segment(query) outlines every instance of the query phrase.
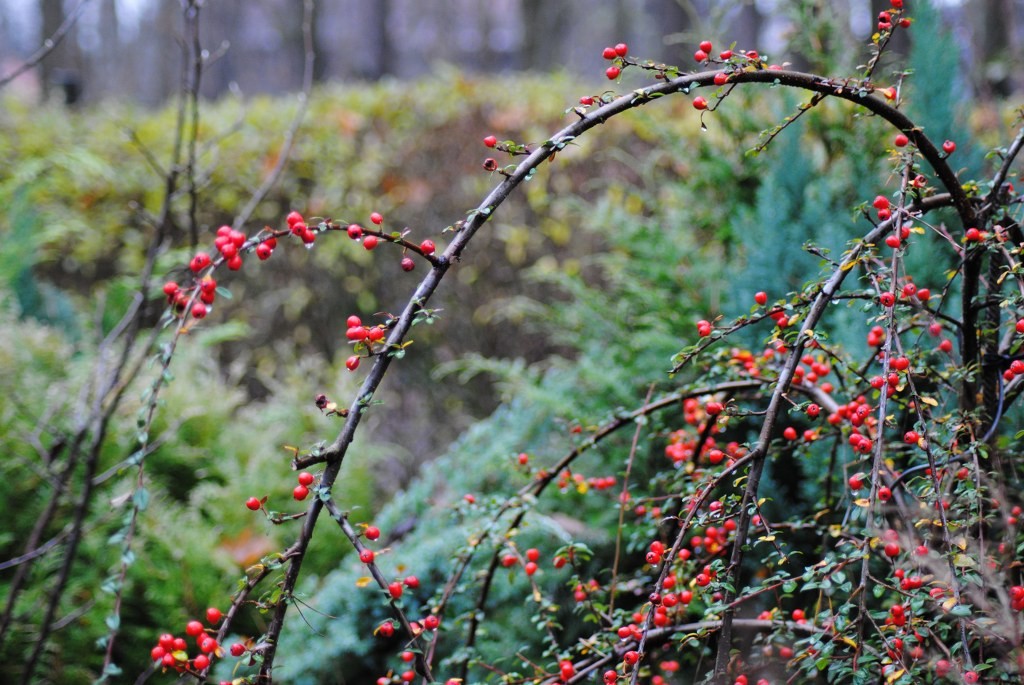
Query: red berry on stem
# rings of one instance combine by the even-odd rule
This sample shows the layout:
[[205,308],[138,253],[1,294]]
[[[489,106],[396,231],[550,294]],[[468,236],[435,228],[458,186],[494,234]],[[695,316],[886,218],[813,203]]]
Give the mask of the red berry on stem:
[[256,246],[255,252],[257,256],[261,261],[265,261],[271,256],[273,249],[267,242],[263,242]]
[[383,221],[383,216],[377,212],[373,212],[370,216],[370,221],[376,225],[381,225]]
[[230,650],[231,655],[235,657],[240,657],[247,651],[245,645],[241,643],[235,643],[231,645]]
[[436,247],[435,243],[431,240],[428,239],[421,242],[420,249],[424,254],[428,255],[432,254],[436,251]]
[[197,655],[193,661],[193,666],[195,670],[201,671],[209,667],[210,661],[208,657],[204,654],[199,654],[201,655]]
[[347,234],[351,239],[356,240],[362,237],[363,232],[362,227],[357,224],[350,224],[346,230]]
[[195,637],[205,632],[205,629],[202,623],[196,620],[193,620],[188,622],[185,629],[185,633],[190,636]]
[[258,498],[254,497],[249,497],[245,504],[247,508],[253,511],[257,511],[262,507],[262,503]]
[[367,251],[372,250],[378,245],[379,241],[378,237],[373,235],[369,235],[364,238],[363,242],[363,246]]
[[193,318],[198,319],[202,319],[207,315],[208,311],[207,306],[202,302],[197,302],[193,304],[191,312]]
[[694,60],[699,63],[702,63],[708,59],[708,55],[704,50],[699,50],[694,53]]
[[496,137],[492,135],[484,137],[483,142],[485,146],[490,148],[494,148],[498,142]]
[[713,47],[712,41],[707,40],[703,40],[699,45],[699,49],[707,53],[710,53]]
[[408,272],[412,271],[415,267],[415,263],[413,259],[409,257],[403,257],[400,263],[402,270]]
[[360,561],[365,564],[373,563],[375,556],[373,551],[369,549],[363,549],[359,555]]
[[908,138],[905,134],[901,133],[895,136],[894,142],[895,146],[901,148],[906,146],[909,142]]
[[346,368],[350,371],[354,371],[359,367],[360,363],[360,357],[357,355],[353,355],[348,357],[345,363]]
[[725,72],[717,72],[714,77],[714,84],[718,86],[723,85],[728,82],[729,75]]
[[696,96],[693,101],[693,107],[698,110],[706,110],[708,106],[707,100],[702,96]]
[[768,300],[768,296],[766,292],[760,291],[754,294],[754,299],[757,304],[762,306],[766,304]]
[[211,260],[208,254],[204,252],[197,252],[190,262],[190,270],[194,273],[201,271],[210,265]]
[[371,540],[377,540],[380,536],[380,530],[375,526],[369,526],[365,529],[364,533],[367,539]]
[[293,497],[298,501],[302,501],[309,495],[309,488],[303,485],[297,485],[293,490]]
[[315,479],[314,475],[308,472],[302,472],[298,474],[298,481],[300,485],[309,486],[313,483]]
[[943,142],[942,147],[943,151],[948,155],[953,153],[956,149],[956,143],[951,140],[947,140]]
[[617,66],[613,65],[608,67],[605,72],[606,77],[610,80],[615,80],[620,76],[621,72],[621,68]]
[[602,52],[602,57],[607,60],[611,60],[616,58],[617,56],[616,52],[614,47],[605,47]]
[[304,220],[302,215],[296,211],[292,211],[287,215],[286,220],[287,225],[291,227],[298,223],[302,223]]
[[207,622],[212,625],[220,622],[223,616],[222,612],[218,608],[214,607],[209,607],[206,611]]
[[614,49],[617,56],[622,57],[626,56],[628,53],[628,47],[626,43],[617,43]]

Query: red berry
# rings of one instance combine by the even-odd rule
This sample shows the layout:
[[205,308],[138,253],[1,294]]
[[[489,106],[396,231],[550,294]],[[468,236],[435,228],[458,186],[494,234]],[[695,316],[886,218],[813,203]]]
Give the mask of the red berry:
[[314,482],[315,478],[312,473],[306,472],[302,472],[298,474],[298,481],[300,485],[309,486]]
[[295,500],[300,501],[304,500],[309,494],[309,489],[304,485],[297,485],[293,490],[293,496]]
[[571,660],[562,660],[559,665],[560,678],[564,681],[568,681],[575,673],[575,668]]
[[397,581],[394,581],[388,585],[388,590],[391,597],[395,599],[399,599],[402,595],[404,591],[404,587],[402,583]]
[[263,242],[258,244],[255,250],[256,255],[261,261],[265,261],[271,256],[273,249],[267,242]]
[[968,671],[964,673],[963,677],[963,681],[969,685],[973,685],[979,682],[980,676],[976,671]]
[[383,217],[380,213],[374,212],[370,216],[371,222],[377,225],[381,225],[383,221]]
[[728,82],[729,76],[726,72],[717,72],[714,77],[714,84],[718,86],[723,85]]
[[699,45],[699,49],[707,53],[710,53],[713,47],[712,41],[707,40],[703,40]]
[[579,100],[580,104],[584,106],[591,106],[594,102],[594,98],[591,96],[582,96]]
[[195,670],[202,670],[206,669],[210,665],[210,661],[208,657],[204,654],[200,654],[195,657],[193,661],[193,666]]
[[420,585],[420,581],[415,575],[411,575],[406,577],[403,581],[405,585],[411,589],[417,589]]
[[286,222],[290,229],[295,224],[304,222],[303,216],[296,211],[293,211],[288,214],[286,218]]
[[532,561],[528,561],[524,566],[525,574],[532,576],[538,569],[538,564]]
[[890,292],[883,292],[879,297],[879,302],[885,307],[892,307],[895,302],[895,297],[894,293]]
[[421,242],[420,249],[424,254],[428,255],[432,254],[436,251],[436,247],[435,243],[431,240],[428,239]]
[[605,47],[602,52],[602,57],[607,60],[611,60],[616,58],[617,56],[616,52],[614,47]]
[[377,342],[383,339],[385,334],[384,329],[379,326],[375,326],[366,330],[366,338],[372,342]]
[[766,292],[760,291],[754,294],[754,299],[757,304],[762,306],[766,304],[768,300],[768,296]]
[[222,612],[218,608],[214,607],[209,607],[206,611],[207,622],[212,625],[220,622],[223,616]]
[[614,49],[617,56],[622,57],[626,56],[628,53],[628,47],[626,43],[617,43]]
[[368,330],[360,325],[356,325],[348,328],[346,331],[346,338],[356,342],[364,340],[368,337]]
[[783,437],[786,439],[791,441],[797,439],[797,432],[795,428],[790,426],[783,430]]
[[350,371],[356,370],[360,364],[360,357],[357,355],[353,355],[348,357],[345,363],[346,368]]
[[348,237],[354,240],[358,240],[362,237],[363,233],[362,227],[357,224],[350,224],[346,230]]
[[188,622],[185,629],[185,633],[190,636],[194,637],[204,633],[205,629],[202,623],[196,620],[193,620]]
[[380,536],[380,530],[375,526],[369,526],[365,529],[364,533],[367,539],[371,540],[377,540]]
[[438,616],[432,614],[427,616],[423,620],[423,627],[427,630],[431,631],[436,630],[439,626],[440,620]]
[[693,107],[698,110],[706,110],[708,106],[707,100],[702,96],[696,96],[693,101]]
[[621,72],[621,68],[617,66],[613,65],[607,68],[605,72],[606,77],[610,80],[615,80],[620,76]]
[[220,246],[219,250],[225,259],[230,259],[238,254],[238,247],[231,242],[228,242]]
[[920,439],[920,435],[915,431],[911,430],[906,432],[903,439],[906,444],[916,445]]
[[864,478],[863,474],[859,473],[851,476],[848,480],[848,484],[851,490],[857,491],[864,487]]
[[875,209],[888,209],[890,205],[889,199],[884,196],[879,195],[874,199],[872,204]]
[[257,511],[262,507],[262,503],[258,498],[254,497],[249,497],[245,504],[247,508],[253,511]]
[[190,270],[194,273],[201,271],[210,265],[211,260],[208,254],[204,252],[197,252],[190,262]]
[[231,655],[235,657],[240,657],[247,651],[245,645],[241,643],[235,643],[231,645],[230,650]]
[[408,272],[412,271],[415,267],[415,263],[413,259],[409,257],[403,257],[400,263],[402,270]]
[[218,644],[216,640],[212,638],[205,638],[200,641],[200,649],[202,652],[207,654],[213,652],[218,648]]
[[901,148],[906,146],[909,142],[908,138],[905,134],[901,133],[895,136],[894,142],[895,146]]
[[198,319],[202,319],[207,315],[208,311],[207,306],[202,302],[197,302],[193,304],[191,312],[193,318]]
[[812,403],[806,407],[806,412],[808,416],[812,418],[816,418],[820,413],[821,409],[819,405]]
[[725,50],[720,53],[719,57],[723,60],[727,60],[731,59],[732,55],[733,55],[732,50]]
[[169,297],[173,297],[180,289],[180,286],[175,282],[168,282],[164,284],[162,291]]
[[538,561],[540,557],[540,553],[538,549],[534,548],[531,548],[526,551],[526,558],[530,561],[534,562]]
[[881,486],[878,490],[878,497],[880,501],[885,502],[889,501],[892,496],[891,489],[887,486]]
[[241,268],[243,264],[243,260],[240,254],[236,254],[227,260],[228,269],[233,271],[237,271]]
[[346,321],[346,326],[349,328],[361,327],[362,323],[361,318],[355,315],[350,315]]
[[363,549],[359,554],[360,561],[365,564],[373,563],[375,556],[373,551],[369,549]]
[[373,235],[369,235],[364,238],[363,242],[363,246],[367,251],[372,250],[378,245],[379,241],[378,237]]
[[708,59],[708,55],[705,51],[701,50],[697,50],[694,54],[694,60],[700,64]]
[[943,151],[948,155],[953,153],[956,149],[956,143],[951,140],[947,140],[943,142],[942,147]]
[[160,661],[167,652],[165,648],[159,645],[157,645],[151,649],[151,661]]
[[636,664],[639,660],[639,653],[634,650],[630,650],[625,653],[623,658],[625,663],[631,666]]
[[492,135],[484,137],[483,142],[485,146],[490,148],[494,148],[498,142],[496,137]]

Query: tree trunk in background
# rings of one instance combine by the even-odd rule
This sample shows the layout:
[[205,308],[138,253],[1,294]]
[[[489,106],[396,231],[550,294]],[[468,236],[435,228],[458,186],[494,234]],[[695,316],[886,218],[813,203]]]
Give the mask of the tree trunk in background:
[[974,82],[982,98],[987,100],[1008,95],[1021,88],[1020,60],[1022,56],[1016,30],[1017,25],[1013,0],[971,0],[965,13],[971,26],[971,40],[973,56],[972,73]]
[[366,74],[368,78],[377,79],[394,74],[395,67],[394,50],[391,40],[391,34],[389,28],[389,20],[391,8],[391,0],[377,0],[370,5],[372,7],[368,33],[372,36],[371,48],[373,55],[371,73]]
[[[76,41],[76,30],[72,29],[71,33],[51,52],[45,58],[40,65],[40,76],[41,94],[44,101],[51,97],[51,90],[55,93],[60,92],[60,97],[69,104],[73,104],[81,93],[82,79],[77,58]],[[63,0],[40,0],[40,10],[41,14],[40,31],[38,44],[41,45],[57,31],[66,18]]]
[[90,83],[90,100],[95,100],[107,95],[118,95],[123,87],[122,79],[125,75],[122,70],[125,63],[122,49],[116,0],[102,0],[99,9],[99,24],[97,28],[100,43],[96,57],[91,63],[87,76]]
[[560,55],[570,46],[565,46],[562,36],[568,16],[569,8],[568,3],[545,0],[522,0],[523,23],[525,32],[523,48],[524,68],[532,70],[549,70],[558,68],[561,64]]

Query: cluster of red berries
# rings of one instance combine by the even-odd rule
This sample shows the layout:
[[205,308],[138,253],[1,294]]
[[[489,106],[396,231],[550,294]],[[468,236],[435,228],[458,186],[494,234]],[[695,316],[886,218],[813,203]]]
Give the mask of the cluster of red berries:
[[[375,351],[374,347],[385,339],[385,325],[364,326],[360,316],[352,315],[346,319],[346,338],[357,345],[357,352],[365,351],[368,355],[372,355]],[[357,369],[361,360],[361,354],[356,354],[349,357],[346,361],[346,367],[350,372]]]
[[905,29],[910,27],[911,23],[909,18],[902,16],[903,0],[891,0],[892,9],[881,11],[878,16],[877,25],[878,31],[891,31],[895,23]]
[[581,494],[585,493],[591,488],[601,491],[613,488],[617,482],[615,476],[610,476],[586,477],[580,473],[573,473],[568,470],[564,470],[559,475],[557,486],[561,492],[568,492],[570,484],[574,485],[576,491]]
[[303,243],[309,246],[315,243],[316,237],[316,232],[308,227],[304,220],[303,216],[297,211],[292,211],[286,217],[286,222],[291,233],[302,240]]
[[[158,662],[163,669],[173,669],[179,673],[203,671],[209,667],[213,658],[223,656],[223,651],[215,638],[208,634],[206,625],[197,620],[188,621],[185,630],[186,636],[194,638],[195,644],[198,651],[194,657],[189,657],[187,639],[168,633],[162,634],[150,652],[150,657],[154,662]],[[211,607],[206,610],[207,623],[212,627],[221,622],[223,615],[219,609]]]
[[602,57],[607,60],[614,60],[616,63],[608,67],[605,72],[606,77],[610,80],[614,80],[618,78],[622,71],[624,64],[622,60],[628,53],[628,45],[625,43],[619,43],[613,47],[609,46],[604,48],[602,53]]

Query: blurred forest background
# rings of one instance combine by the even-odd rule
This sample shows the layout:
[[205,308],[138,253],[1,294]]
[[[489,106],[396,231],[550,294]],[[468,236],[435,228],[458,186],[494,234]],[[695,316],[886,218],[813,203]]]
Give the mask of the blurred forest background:
[[[603,45],[623,41],[649,48],[644,57],[673,63],[688,59],[695,36],[723,35],[742,45],[758,45],[761,51],[774,55],[796,28],[786,0],[333,0],[322,0],[316,7],[314,42],[316,81],[421,77],[443,63],[476,73],[567,70],[573,73],[596,73]],[[55,33],[68,17],[80,15],[68,38],[20,85],[27,92],[71,89],[73,98],[93,102],[111,97],[158,105],[177,91],[181,67],[175,57],[181,36],[179,3],[172,0],[1,0],[0,5],[0,64],[4,73]],[[301,1],[296,0],[206,1],[202,29],[204,47],[219,57],[203,76],[203,96],[216,97],[232,92],[250,94],[292,92],[301,81],[303,54]],[[937,4],[952,29],[979,97],[1019,90],[1023,84],[1024,1],[1018,0],[939,0]],[[890,4],[884,0],[845,0],[831,3],[803,2],[813,14],[848,30],[836,34],[836,46],[808,46],[787,57],[799,64],[800,53],[825,48],[839,52],[852,49],[871,34],[873,18]]]
[[[850,110],[827,102],[804,117],[762,155],[746,155],[761,131],[796,109],[796,98],[737,94],[704,134],[690,105],[679,97],[616,119],[561,154],[491,221],[437,296],[438,323],[414,329],[411,351],[383,383],[383,409],[369,413],[336,497],[360,520],[374,519],[398,549],[392,558],[419,573],[426,587],[442,579],[452,532],[448,509],[465,492],[487,492],[519,476],[508,469],[512,453],[564,450],[567,426],[596,423],[644,395],[701,317],[747,309],[752,293],[771,280],[779,296],[802,285],[819,260],[796,249],[808,238],[840,250],[850,236],[835,222],[886,182],[885,141],[871,120],[851,126]],[[91,379],[111,353],[101,342],[131,305],[163,195],[185,59],[182,3],[166,0],[0,0],[0,80],[71,18],[74,26],[59,47],[0,93],[0,481],[5,525],[0,531],[0,669],[4,682],[82,683],[97,676],[111,609],[125,499],[135,482],[136,412],[144,406],[145,374],[128,390],[97,444],[83,539],[34,675],[22,672],[62,563],[69,520],[84,489],[81,463],[63,462],[62,443],[85,423]],[[561,127],[580,96],[642,84],[633,73],[613,86],[603,76],[602,46],[625,40],[634,54],[689,66],[698,40],[756,48],[776,61],[841,75],[854,75],[878,10],[889,2],[617,0],[319,0],[315,20],[315,86],[284,173],[246,227],[279,226],[290,209],[364,223],[372,210],[384,213],[389,228],[411,227],[413,239],[446,240],[442,230],[475,205],[496,180],[481,170],[484,135],[536,143]],[[367,252],[339,235],[307,250],[284,244],[271,260],[222,279],[231,294],[181,347],[161,403],[144,475],[153,501],[141,518],[128,575],[115,655],[129,682],[146,669],[154,638],[227,599],[245,567],[289,543],[294,533],[244,509],[246,497],[269,495],[272,508],[297,511],[286,446],[331,439],[339,424],[312,405],[316,392],[347,403],[360,379],[345,371],[345,318],[400,308],[420,273],[402,274],[396,251]],[[206,1],[199,22],[205,52],[195,191],[171,194],[171,242],[161,254],[150,286],[179,277],[197,242],[208,247],[218,225],[229,223],[278,161],[303,78],[302,3],[297,0]],[[1005,141],[1020,99],[1024,2],[1015,0],[914,3],[915,22],[879,73],[908,67],[907,108],[936,140],[957,133],[964,168],[981,170],[987,148]],[[381,673],[392,649],[328,616],[385,616],[376,594],[352,592],[358,565],[347,564],[336,534],[323,530],[305,565],[304,599],[323,612],[289,620],[285,683],[362,682]],[[533,631],[513,600],[489,649],[510,652]],[[584,529],[614,508],[569,494],[556,506]],[[790,507],[813,502],[816,474],[791,468]],[[918,283],[939,286],[944,266],[917,252]],[[862,340],[861,314],[832,323],[834,340]],[[238,624],[240,634],[259,635],[266,618],[255,609]],[[615,473],[614,454],[590,465],[594,474]],[[145,313],[147,325],[156,323],[164,301],[154,296]],[[510,581],[495,603],[524,592]],[[793,246],[782,255],[762,249],[765,244]],[[608,540],[588,539],[599,554]],[[53,520],[39,524],[51,500]]]

